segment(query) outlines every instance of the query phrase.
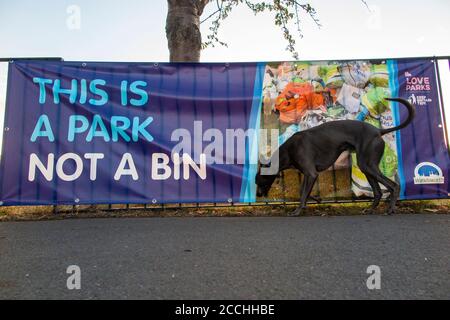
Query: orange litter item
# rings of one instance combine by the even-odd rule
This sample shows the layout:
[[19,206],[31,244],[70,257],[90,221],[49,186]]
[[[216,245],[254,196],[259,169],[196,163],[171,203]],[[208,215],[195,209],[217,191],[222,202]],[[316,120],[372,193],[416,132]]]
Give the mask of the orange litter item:
[[287,123],[294,123],[298,122],[308,109],[317,109],[324,105],[324,99],[322,94],[314,92],[314,88],[311,84],[306,82],[302,83],[294,82],[289,82],[281,93],[280,93],[275,102],[275,108],[280,111],[280,121]]

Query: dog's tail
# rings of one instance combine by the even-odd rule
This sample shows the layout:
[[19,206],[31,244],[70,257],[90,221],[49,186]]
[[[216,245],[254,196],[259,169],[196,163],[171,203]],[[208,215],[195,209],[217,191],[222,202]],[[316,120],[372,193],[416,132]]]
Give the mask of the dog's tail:
[[407,126],[411,123],[415,115],[415,109],[413,105],[407,100],[402,98],[386,98],[386,100],[399,102],[400,103],[404,105],[408,110],[408,116],[406,120],[404,122],[397,126],[392,128],[380,129],[381,136],[382,135],[387,134],[387,133],[399,130],[406,127]]

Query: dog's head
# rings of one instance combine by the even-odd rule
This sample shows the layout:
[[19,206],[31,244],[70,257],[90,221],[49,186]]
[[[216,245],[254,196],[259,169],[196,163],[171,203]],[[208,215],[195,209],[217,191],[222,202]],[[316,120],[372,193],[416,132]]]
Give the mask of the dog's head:
[[[257,186],[257,191],[256,193],[258,197],[267,197],[270,189],[273,183],[277,176],[278,175],[265,175],[261,174],[261,170],[259,169],[257,175],[256,173],[255,182]],[[265,167],[265,164],[260,166]]]

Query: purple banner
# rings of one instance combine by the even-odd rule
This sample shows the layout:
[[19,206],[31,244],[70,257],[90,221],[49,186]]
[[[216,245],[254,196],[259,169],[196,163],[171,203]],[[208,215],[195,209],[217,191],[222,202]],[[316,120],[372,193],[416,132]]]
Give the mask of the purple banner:
[[[251,119],[257,63],[230,64],[173,64],[38,62],[11,62],[9,69],[5,127],[1,168],[1,200],[4,205],[54,204],[203,202],[236,202],[240,200],[246,158],[237,159],[234,132],[247,130]],[[206,165],[199,156],[206,153],[217,161]],[[214,142],[215,137],[226,137],[230,138]],[[171,156],[173,152],[179,157],[178,161]],[[229,135],[227,129],[234,129]]]
[[[407,199],[446,198],[450,190],[448,145],[446,145],[443,118],[440,111],[438,87],[436,79],[435,62],[428,60],[409,60],[397,62],[398,80],[398,95],[409,99],[416,109],[416,116],[411,125],[401,130],[401,150],[404,180],[401,197]],[[407,111],[399,106],[401,122],[407,117]]]
[[[330,121],[349,120],[363,121],[379,128],[394,127],[406,119],[407,111],[402,105],[387,102],[386,97],[399,97],[407,99],[416,107],[416,118],[407,128],[383,136],[386,146],[379,166],[383,175],[401,185],[400,199],[448,198],[450,189],[449,168],[450,162],[436,74],[436,62],[428,59],[390,59],[351,61],[310,61],[252,63],[180,64],[17,61],[10,63],[9,67],[4,134],[0,168],[0,205],[80,204],[216,202],[297,201],[301,177],[298,171],[288,169],[274,183],[267,197],[256,198],[255,175],[258,169],[258,160],[269,156],[293,134]],[[334,165],[321,173],[311,195],[327,200],[347,200],[372,197],[372,190],[365,176],[358,168],[355,153],[343,152]]]

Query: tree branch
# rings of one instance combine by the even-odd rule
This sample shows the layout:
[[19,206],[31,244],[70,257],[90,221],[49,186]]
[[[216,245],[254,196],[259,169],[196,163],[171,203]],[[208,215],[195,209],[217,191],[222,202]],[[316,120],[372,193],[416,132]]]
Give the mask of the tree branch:
[[[219,40],[218,35],[218,31],[222,21],[226,19],[233,8],[241,4],[245,4],[255,15],[262,12],[273,12],[275,15],[274,24],[281,28],[284,37],[288,43],[287,50],[292,53],[294,58],[298,60],[298,54],[295,48],[295,40],[288,27],[290,22],[294,22],[296,24],[299,37],[303,37],[301,25],[301,21],[300,12],[302,11],[308,14],[318,28],[322,27],[321,23],[317,16],[317,11],[308,3],[300,3],[301,0],[264,0],[260,1],[240,0],[216,0],[217,9],[207,17],[200,22],[202,23],[214,17],[209,28],[210,32],[207,36],[207,40],[202,44],[202,48],[213,47],[217,44],[227,46],[227,44]],[[202,10],[207,3],[212,2],[212,0],[196,0],[203,5]],[[366,0],[361,0],[364,5],[370,10]]]
[[201,16],[205,7],[211,0],[196,0],[196,2],[198,10],[198,15]]
[[219,5],[219,0],[216,0],[217,10],[212,13],[206,18],[200,21],[200,24],[206,21],[218,13],[221,12],[223,3],[223,0],[221,0],[221,2]]

